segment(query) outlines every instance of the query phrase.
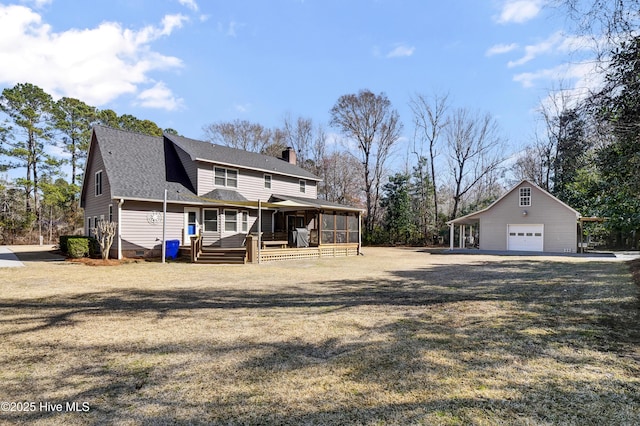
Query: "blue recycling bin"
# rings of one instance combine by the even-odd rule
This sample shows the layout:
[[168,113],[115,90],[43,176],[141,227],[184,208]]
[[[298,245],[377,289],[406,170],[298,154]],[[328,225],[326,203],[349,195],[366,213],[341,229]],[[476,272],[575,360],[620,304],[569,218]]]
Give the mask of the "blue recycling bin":
[[180,244],[180,240],[167,240],[166,243],[166,258],[170,259],[174,259],[177,258]]

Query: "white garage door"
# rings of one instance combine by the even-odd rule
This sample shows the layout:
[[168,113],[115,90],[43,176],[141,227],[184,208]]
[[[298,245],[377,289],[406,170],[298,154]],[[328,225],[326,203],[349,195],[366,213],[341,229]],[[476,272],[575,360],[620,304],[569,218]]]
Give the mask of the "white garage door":
[[510,224],[508,227],[508,250],[517,251],[543,251],[543,225],[520,225]]

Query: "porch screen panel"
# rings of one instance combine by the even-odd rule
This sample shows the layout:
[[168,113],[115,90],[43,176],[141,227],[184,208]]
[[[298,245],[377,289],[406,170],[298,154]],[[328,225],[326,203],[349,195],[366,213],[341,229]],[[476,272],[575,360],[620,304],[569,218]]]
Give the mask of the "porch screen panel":
[[335,243],[347,243],[347,216],[343,214],[337,214],[336,217],[336,234]]
[[325,213],[322,214],[321,233],[321,244],[331,244],[335,243],[335,214]]
[[358,217],[354,215],[350,215],[347,217],[348,239],[348,243],[359,243],[358,221]]

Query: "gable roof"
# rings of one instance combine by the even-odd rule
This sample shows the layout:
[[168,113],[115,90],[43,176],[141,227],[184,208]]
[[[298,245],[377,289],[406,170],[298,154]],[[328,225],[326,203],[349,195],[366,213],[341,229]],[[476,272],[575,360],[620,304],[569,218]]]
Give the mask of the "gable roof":
[[448,224],[462,224],[467,223],[484,213],[490,210],[499,203],[507,196],[518,188],[524,183],[525,183],[535,188],[561,205],[575,214],[577,219],[583,216],[578,211],[574,209],[528,179],[524,179],[514,186],[486,208],[446,222]]
[[[86,174],[94,156],[99,154],[103,161],[112,199],[116,198],[133,200],[162,201],[167,188],[167,200],[197,204],[212,204],[211,198],[217,200],[240,201],[245,197],[231,191],[214,191],[205,197],[198,197],[194,185],[191,181],[176,150],[176,145],[186,152],[192,159],[236,167],[256,170],[319,181],[320,178],[301,168],[277,158],[172,135],[165,134],[162,138],[98,125],[93,128],[92,139],[85,167]],[[84,201],[88,190],[85,178],[81,194],[81,206],[84,207]]]
[[171,134],[164,134],[164,137],[171,141],[190,155],[192,161],[199,161],[218,164],[226,166],[237,167],[271,173],[297,177],[310,180],[321,181],[322,179],[306,170],[298,166],[278,158],[266,155],[210,143]]
[[[85,169],[85,175],[93,157],[99,153],[104,163],[106,176],[109,182],[110,198],[117,198],[147,200],[163,200],[165,187],[168,191],[168,199],[174,201],[189,201],[190,197],[196,196],[195,190],[171,144],[165,143],[164,137],[157,137],[115,129],[99,125],[94,127],[93,134]],[[85,178],[83,185],[81,202],[87,191]]]

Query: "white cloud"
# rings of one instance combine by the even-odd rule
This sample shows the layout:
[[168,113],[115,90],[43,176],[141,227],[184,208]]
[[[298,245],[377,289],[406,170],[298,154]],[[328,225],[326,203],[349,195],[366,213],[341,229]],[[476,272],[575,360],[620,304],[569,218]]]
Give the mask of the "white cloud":
[[507,0],[503,6],[500,15],[496,18],[497,22],[502,24],[513,23],[524,23],[538,16],[544,3],[544,0]]
[[195,0],[178,0],[180,4],[190,9],[195,12],[196,12],[200,9],[199,8]]
[[491,56],[503,54],[510,52],[518,48],[518,46],[515,42],[510,44],[501,44],[495,45],[489,48],[485,54],[487,56]]
[[521,73],[514,76],[513,80],[520,83],[523,87],[528,88],[534,87],[538,81],[551,82],[566,82],[571,81],[574,93],[586,93],[599,87],[602,83],[602,75],[598,70],[598,65],[591,61],[584,62],[565,64],[532,72]]
[[534,59],[540,55],[554,51],[562,40],[563,34],[562,32],[556,32],[545,40],[537,44],[525,46],[525,55],[519,59],[515,61],[511,61],[507,64],[510,68],[522,65]]
[[53,0],[22,0],[23,3],[31,3],[37,8],[41,8],[53,2]]
[[582,36],[576,36],[568,35],[561,31],[559,31],[537,44],[528,45],[524,47],[525,52],[524,56],[517,60],[508,62],[508,67],[513,67],[520,66],[535,59],[540,56],[546,54],[552,54],[563,53],[561,54],[574,53],[580,51],[587,51],[595,48],[598,41],[590,37]]
[[152,88],[142,91],[137,97],[138,101],[137,104],[144,107],[163,109],[172,111],[183,107],[183,100],[180,98],[176,98],[170,89],[162,82],[157,82]]
[[163,55],[151,49],[151,43],[161,37],[168,36],[187,19],[181,15],[166,15],[160,26],[148,26],[138,30],[124,29],[119,23],[105,22],[95,28],[83,29],[71,29],[61,32],[54,32],[50,26],[42,21],[42,17],[31,9],[24,6],[14,5],[5,6],[0,3],[0,63],[5,65],[0,68],[0,83],[13,84],[20,82],[30,82],[39,86],[56,97],[63,96],[75,97],[95,106],[100,106],[125,94],[134,94],[144,85],[151,81],[149,74],[154,71],[180,68],[183,62],[177,57]]
[[388,58],[407,57],[412,56],[415,50],[415,47],[411,46],[402,45],[398,45],[385,56]]
[[240,113],[245,113],[249,111],[251,107],[251,105],[250,103],[247,103],[243,104],[234,104],[234,110]]

